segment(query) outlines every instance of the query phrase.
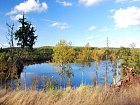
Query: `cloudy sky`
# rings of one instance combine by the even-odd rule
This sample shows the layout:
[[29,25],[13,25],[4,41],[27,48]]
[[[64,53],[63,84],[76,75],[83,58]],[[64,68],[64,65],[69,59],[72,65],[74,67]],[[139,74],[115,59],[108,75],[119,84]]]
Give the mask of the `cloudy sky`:
[[36,43],[35,47],[50,45],[55,45],[59,40],[64,39],[72,42],[74,46],[83,46],[89,42],[91,46],[106,47],[106,38],[109,37],[109,47],[118,47],[122,46],[127,47],[132,43],[136,43],[136,47],[140,47],[140,0],[0,0],[0,46],[8,46],[7,41],[7,31],[6,22],[10,24],[15,23],[15,30],[18,28],[19,24],[17,21],[22,15],[23,11],[24,12],[28,20],[32,22],[36,29],[36,34],[38,35],[38,39]]

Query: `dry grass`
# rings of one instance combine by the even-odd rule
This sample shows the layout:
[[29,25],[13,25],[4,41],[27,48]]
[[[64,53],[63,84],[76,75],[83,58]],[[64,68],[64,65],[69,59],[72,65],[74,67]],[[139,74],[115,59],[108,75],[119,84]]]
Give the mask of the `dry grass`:
[[60,90],[55,91],[51,90],[45,93],[41,91],[37,92],[38,91],[29,91],[27,92],[19,90],[21,91],[14,90],[16,91],[6,92],[5,90],[1,90],[0,93],[0,105],[140,105],[140,86],[132,87],[132,88],[128,90],[124,90],[120,92],[111,91],[111,92],[103,90],[101,86],[99,86],[94,89],[90,87],[86,86],[82,86],[78,88],[73,90],[68,88],[64,91]]

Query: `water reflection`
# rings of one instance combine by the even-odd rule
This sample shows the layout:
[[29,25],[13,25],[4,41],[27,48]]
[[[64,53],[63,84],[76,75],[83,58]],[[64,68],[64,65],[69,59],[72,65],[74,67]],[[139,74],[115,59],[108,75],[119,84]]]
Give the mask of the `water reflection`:
[[[46,78],[50,78],[50,76],[53,80],[57,81],[56,80],[58,81],[58,85],[60,85],[60,76],[58,72],[57,73],[57,69],[50,64],[48,63],[44,63],[40,64],[37,64],[26,66],[24,68],[22,73],[21,73],[19,81],[22,83],[22,88],[24,85],[26,79],[26,83],[27,87],[30,87],[32,83],[34,76],[37,75],[39,80],[38,88],[41,88],[42,84],[41,80],[42,76],[46,76]],[[84,84],[88,85],[92,85],[93,83],[92,78],[95,77],[96,77],[95,67],[94,66],[94,62],[91,62],[91,67],[85,66],[83,69],[84,73],[83,74],[83,80]],[[78,87],[81,83],[82,77],[82,71],[79,67],[77,63],[76,65],[72,63],[71,65],[72,69],[72,71],[74,74],[75,75],[71,77],[72,82],[72,86],[74,87]],[[104,61],[99,65],[98,74],[98,83],[100,84],[104,84],[105,70],[106,69],[105,65],[106,61]],[[109,84],[111,84],[113,79],[113,73],[115,73],[111,70],[113,69],[111,64],[108,60],[110,67],[109,65],[108,80]],[[66,76],[65,77],[62,82],[62,87],[65,87],[67,83],[68,80]],[[25,75],[26,72],[26,77]]]

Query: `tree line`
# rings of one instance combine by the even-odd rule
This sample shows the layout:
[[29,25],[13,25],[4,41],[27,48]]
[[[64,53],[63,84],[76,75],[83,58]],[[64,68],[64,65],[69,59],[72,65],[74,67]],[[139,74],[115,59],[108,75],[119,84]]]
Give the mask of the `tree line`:
[[[36,48],[33,49],[33,45],[34,45],[37,39],[37,35],[35,35],[35,29],[31,22],[27,21],[23,13],[23,17],[18,20],[18,21],[21,25],[20,24],[19,29],[14,32],[14,24],[11,25],[7,24],[8,28],[8,33],[9,39],[8,37],[10,48],[8,48],[8,50],[4,49],[0,49],[0,72],[2,73],[6,73],[6,76],[3,78],[7,78],[9,77],[13,78],[13,75],[17,74],[18,70],[19,72],[20,67],[23,67],[22,63],[23,58],[32,58],[33,62],[35,60],[34,58],[40,59],[41,60],[46,57],[52,64],[53,62],[53,66],[57,67],[57,70],[60,76],[61,83],[60,83],[62,86],[62,82],[65,75],[68,79],[68,84],[66,85],[71,86],[72,82],[71,77],[74,76],[73,71],[72,73],[71,63],[79,64],[78,65],[79,67],[82,72],[82,85],[83,83],[84,66],[91,66],[91,62],[94,62],[94,66],[96,74],[96,77],[94,78],[95,84],[98,84],[98,72],[99,66],[102,61],[106,61],[105,85],[107,85],[108,81],[108,70],[109,66],[108,62],[109,60],[112,64],[114,69],[114,75],[116,75],[118,65],[121,61],[121,65],[124,65],[133,68],[133,69],[136,74],[140,74],[140,49],[136,49],[134,43],[130,44],[130,48],[120,47],[122,48],[109,48],[107,44],[107,48],[103,48],[91,47],[89,43],[88,43],[83,47],[76,47],[72,46],[72,42],[68,42],[64,40],[59,40],[61,41],[56,44],[57,45],[52,47],[52,46]],[[17,45],[21,47],[19,48],[14,46],[14,40],[17,40]],[[9,74],[14,74],[12,75]]]
[[[114,75],[116,75],[118,65],[120,62],[122,67],[124,65],[133,68],[135,73],[138,74],[140,74],[140,51],[139,49],[129,48],[125,48],[123,47],[115,49],[105,48],[96,48],[92,49],[92,46],[91,48],[88,42],[85,46],[85,47],[80,48],[78,51],[74,49],[71,42],[68,42],[64,40],[62,40],[56,44],[53,49],[53,58],[52,62],[54,63],[53,65],[57,67],[59,73],[61,78],[61,82],[63,79],[63,75],[66,75],[68,78],[69,85],[71,81],[70,78],[74,75],[72,72],[71,63],[78,63],[79,68],[82,70],[82,85],[83,83],[83,79],[84,67],[87,66],[91,67],[91,62],[94,62],[94,67],[96,71],[95,84],[98,84],[98,68],[100,64],[102,61],[106,61],[106,68],[105,81],[105,85],[107,85],[108,81],[108,70],[109,66],[108,62],[109,60],[112,64],[114,69]],[[116,80],[116,77],[115,78]]]

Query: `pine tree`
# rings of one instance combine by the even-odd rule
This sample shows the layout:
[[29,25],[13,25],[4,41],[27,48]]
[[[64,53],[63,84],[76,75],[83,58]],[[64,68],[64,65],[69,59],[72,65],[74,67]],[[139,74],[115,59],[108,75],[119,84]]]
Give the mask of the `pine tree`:
[[36,41],[37,37],[35,34],[35,30],[32,24],[31,23],[31,22],[26,21],[26,19],[24,15],[23,13],[23,17],[18,20],[21,25],[17,31],[15,33],[15,39],[18,40],[17,46],[18,45],[22,46],[20,47],[24,49],[25,48],[27,48],[32,49],[34,44],[35,44],[35,39]]

